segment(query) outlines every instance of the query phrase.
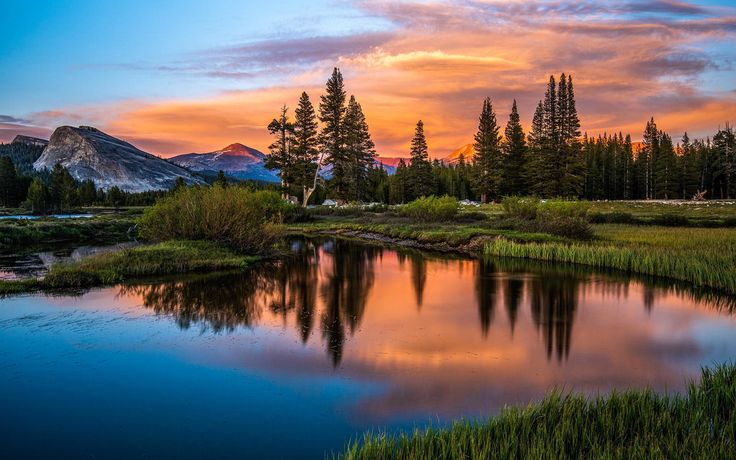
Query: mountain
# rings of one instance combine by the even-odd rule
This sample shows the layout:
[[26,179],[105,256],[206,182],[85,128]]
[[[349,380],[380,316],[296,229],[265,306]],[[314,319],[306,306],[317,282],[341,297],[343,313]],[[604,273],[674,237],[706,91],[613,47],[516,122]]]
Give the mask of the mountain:
[[0,144],[0,156],[9,156],[15,167],[18,174],[25,175],[31,175],[33,171],[33,164],[41,155],[48,141],[40,139],[21,135],[17,135],[10,144]]
[[450,165],[459,162],[461,155],[466,162],[470,162],[475,155],[473,144],[467,144],[457,149],[441,160],[446,164]]
[[106,189],[116,186],[125,191],[134,192],[169,189],[173,186],[178,178],[182,178],[187,184],[200,184],[204,182],[183,168],[139,149],[128,143],[107,134],[93,127],[83,126],[78,127],[62,126],[55,130],[41,156],[33,164],[34,170],[52,169],[57,162],[66,167],[75,179],[80,181],[91,179],[99,188]]
[[46,147],[50,141],[43,139],[29,136],[21,135],[16,135],[12,142],[14,144],[22,144],[35,146],[40,147]]
[[168,159],[173,163],[193,171],[208,175],[215,175],[221,170],[229,177],[243,180],[248,179],[272,182],[279,182],[277,171],[265,169],[264,162],[266,155],[255,149],[239,143],[234,143],[218,151],[207,153],[192,153],[179,155]]

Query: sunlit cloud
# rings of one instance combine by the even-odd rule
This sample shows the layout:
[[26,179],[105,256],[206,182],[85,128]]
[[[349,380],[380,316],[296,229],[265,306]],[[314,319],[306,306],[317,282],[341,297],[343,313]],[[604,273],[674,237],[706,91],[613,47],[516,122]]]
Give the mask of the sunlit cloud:
[[[723,82],[736,81],[735,52],[727,45],[736,39],[736,9],[664,0],[620,2],[597,0],[582,2],[554,1],[457,1],[404,1],[352,2],[358,14],[386,22],[386,30],[358,31],[345,35],[286,35],[194,52],[168,63],[158,63],[149,69],[211,80],[227,80],[231,84],[219,94],[197,99],[136,100],[84,109],[83,118],[156,153],[166,155],[194,151],[211,151],[237,141],[265,150],[270,141],[265,128],[283,104],[293,108],[302,90],[308,91],[316,107],[333,65],[342,68],[348,94],[355,94],[363,106],[379,153],[388,156],[406,155],[415,122],[424,120],[432,157],[441,157],[472,140],[482,100],[491,96],[500,122],[505,123],[513,100],[517,100],[523,123],[528,127],[536,102],[542,97],[549,74],[572,73],[583,129],[591,135],[621,131],[639,139],[646,120],[652,116],[677,139],[686,129],[694,138],[709,135],[736,115],[736,93]],[[248,90],[232,90],[232,84],[240,81]],[[128,71],[138,71],[146,65],[134,64]]]

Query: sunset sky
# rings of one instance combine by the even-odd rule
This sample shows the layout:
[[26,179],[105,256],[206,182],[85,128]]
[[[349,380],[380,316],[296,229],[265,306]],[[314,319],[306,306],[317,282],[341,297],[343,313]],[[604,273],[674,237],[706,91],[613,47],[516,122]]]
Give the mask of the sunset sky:
[[266,151],[269,140],[265,127],[283,104],[294,107],[302,90],[308,91],[315,106],[333,66],[341,67],[348,91],[362,103],[379,155],[406,156],[416,120],[423,119],[432,157],[441,157],[472,140],[483,98],[491,96],[500,122],[506,122],[513,97],[517,99],[525,129],[550,74],[572,73],[583,130],[593,134],[620,130],[638,140],[650,115],[677,140],[686,129],[694,138],[710,135],[727,122],[736,122],[736,8],[731,0],[686,2],[662,0],[620,1],[344,1],[338,0],[250,2],[233,0],[132,2],[79,0],[70,2],[5,0],[0,8],[0,141],[9,142],[18,132],[47,138],[58,125],[93,125],[153,153],[161,155],[213,151],[236,141]]

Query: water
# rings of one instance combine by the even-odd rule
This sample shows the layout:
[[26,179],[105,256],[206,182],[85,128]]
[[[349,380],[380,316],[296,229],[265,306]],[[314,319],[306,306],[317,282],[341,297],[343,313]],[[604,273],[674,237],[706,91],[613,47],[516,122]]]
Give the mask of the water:
[[90,218],[95,216],[92,214],[56,214],[52,215],[45,216],[35,215],[0,215],[0,220],[6,219],[27,220],[32,220],[42,218],[69,219],[73,219]]
[[0,280],[15,280],[40,277],[46,274],[50,267],[55,264],[81,260],[92,255],[119,250],[132,247],[139,243],[131,241],[109,245],[91,246],[73,246],[52,250],[34,252],[14,253],[6,253],[0,252]]
[[593,274],[583,269],[507,260],[483,262],[397,251],[338,240],[294,241],[294,256],[279,264],[236,275],[195,277],[94,290],[77,296],[32,295],[0,299],[0,437],[6,458],[28,457],[117,458],[322,458],[324,451],[339,451],[346,440],[368,429],[408,429],[430,423],[440,426],[457,417],[481,417],[498,412],[503,405],[535,401],[554,386],[587,393],[650,386],[660,391],[681,391],[702,365],[732,360],[736,354],[736,319],[732,313],[734,300],[613,274]]

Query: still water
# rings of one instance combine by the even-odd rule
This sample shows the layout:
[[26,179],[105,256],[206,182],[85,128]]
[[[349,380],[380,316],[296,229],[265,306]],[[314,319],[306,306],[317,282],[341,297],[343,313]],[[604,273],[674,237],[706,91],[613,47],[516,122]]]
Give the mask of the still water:
[[495,413],[503,406],[537,400],[552,387],[594,393],[649,386],[661,391],[681,391],[702,366],[736,358],[736,319],[733,299],[621,275],[594,273],[578,268],[508,260],[474,261],[389,249],[340,240],[294,240],[292,258],[242,274],[195,277],[101,289],[65,296],[30,295],[0,299],[0,440],[5,458],[207,458],[321,458],[325,452],[339,451],[346,440],[370,429],[400,430],[428,424],[442,425],[457,417],[476,418]]

